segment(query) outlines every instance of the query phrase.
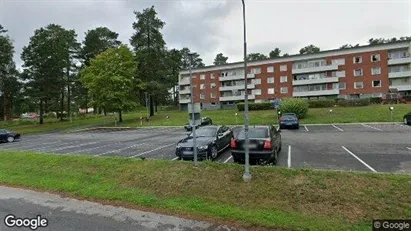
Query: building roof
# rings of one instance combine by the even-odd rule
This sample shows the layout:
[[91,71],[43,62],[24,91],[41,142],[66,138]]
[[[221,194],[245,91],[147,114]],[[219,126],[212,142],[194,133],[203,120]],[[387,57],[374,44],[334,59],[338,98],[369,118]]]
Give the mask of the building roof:
[[[291,55],[284,57],[279,57],[262,60],[254,61],[247,61],[248,66],[259,65],[276,62],[283,62],[292,61],[313,59],[320,58],[324,56],[338,55],[342,55],[348,53],[363,52],[364,48],[369,49],[375,50],[382,49],[397,49],[406,47],[410,46],[411,40],[402,40],[404,41],[399,41],[387,43],[371,45],[364,45],[356,47],[337,49],[326,50],[311,54],[297,54]],[[192,69],[192,73],[198,72],[216,70],[222,70],[232,68],[236,68],[240,65],[243,65],[244,61],[238,61],[240,62],[235,62],[222,65],[211,65],[199,68]],[[184,74],[188,73],[188,69],[180,71],[180,74]]]

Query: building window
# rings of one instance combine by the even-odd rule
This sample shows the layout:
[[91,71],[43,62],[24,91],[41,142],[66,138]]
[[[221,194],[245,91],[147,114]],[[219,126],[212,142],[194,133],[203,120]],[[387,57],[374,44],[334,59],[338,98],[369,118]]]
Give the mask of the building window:
[[274,83],[274,77],[270,77],[268,78],[267,79],[267,83],[270,83],[268,84],[272,83],[271,84]]
[[273,66],[269,66],[268,68],[267,66],[267,72],[270,73],[274,72],[274,67]]
[[381,80],[373,80],[372,82],[372,86],[375,88],[381,87]]
[[221,77],[223,77],[228,76],[228,72],[221,72]]
[[255,79],[254,80],[254,84],[256,85],[261,84],[261,79],[257,78]]
[[268,88],[268,94],[274,94],[274,88]]
[[354,76],[362,76],[363,74],[363,73],[362,69],[357,69],[355,70],[354,71]]
[[373,75],[377,75],[381,74],[381,68],[379,67],[373,67],[371,70],[371,74]]
[[280,71],[287,71],[287,65],[281,65],[280,67]]
[[203,74],[201,74],[200,77],[201,80],[204,80],[205,79],[205,75]]
[[217,103],[213,102],[212,101],[211,106],[216,106],[216,104]]
[[380,61],[380,54],[373,54],[375,55],[371,55],[371,60],[372,62],[376,62]]
[[205,94],[203,93],[201,94],[200,95],[200,99],[205,99]]
[[282,83],[287,82],[287,76],[281,76],[280,81]]
[[213,73],[210,74],[210,79],[215,79],[215,77]]
[[360,82],[354,82],[354,87],[355,89],[359,89],[363,88],[363,82],[362,81]]
[[210,86],[212,88],[216,88],[216,84],[215,83],[211,83]]
[[261,95],[261,89],[254,89],[256,90],[252,90],[254,91],[254,95]]
[[339,89],[343,90],[346,89],[346,83],[344,82],[340,82],[339,85]]
[[261,72],[261,68],[252,68],[251,71],[252,74],[260,74]]
[[353,58],[353,63],[362,63],[362,57],[360,56],[356,57]]
[[335,65],[345,65],[345,58],[340,58],[342,59],[336,59],[332,60],[332,64]]
[[200,84],[200,89],[205,89],[205,87],[206,89],[205,84]]
[[288,93],[288,87],[281,87],[280,90],[281,93],[284,94]]
[[210,95],[211,98],[216,98],[216,95],[213,91]]

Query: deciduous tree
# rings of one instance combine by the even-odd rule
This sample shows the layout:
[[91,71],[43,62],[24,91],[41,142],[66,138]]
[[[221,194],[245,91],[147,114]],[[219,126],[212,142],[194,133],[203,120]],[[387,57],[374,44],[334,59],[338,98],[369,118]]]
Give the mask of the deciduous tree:
[[311,44],[312,45],[309,45],[305,47],[300,49],[299,53],[302,54],[309,54],[318,53],[320,52],[320,48],[316,46]]
[[269,53],[269,57],[272,58],[280,57],[281,50],[278,48],[276,48]]
[[222,53],[218,53],[220,54],[217,54],[214,60],[214,65],[218,65],[216,66],[227,64],[228,57],[224,56]]

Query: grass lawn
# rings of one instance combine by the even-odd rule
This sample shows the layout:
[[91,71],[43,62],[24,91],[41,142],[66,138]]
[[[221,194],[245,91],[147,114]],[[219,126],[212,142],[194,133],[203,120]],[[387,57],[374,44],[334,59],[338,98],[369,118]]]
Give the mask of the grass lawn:
[[[376,105],[361,107],[336,107],[332,108],[332,113],[329,112],[330,108],[313,108],[308,111],[307,117],[299,121],[303,124],[319,124],[323,123],[327,124],[336,123],[372,122],[401,122],[404,114],[411,112],[411,104],[399,104],[394,106],[393,121],[391,121],[389,107],[389,105]],[[146,122],[143,122],[143,126],[153,126],[157,125],[166,126],[168,125],[181,126],[188,122],[189,116],[187,112],[173,111],[160,111],[157,115],[153,117],[150,123]],[[244,123],[244,116],[243,112],[239,112],[235,109],[227,110],[214,110],[202,111],[200,115],[212,118],[214,123],[219,124],[232,125]],[[278,122],[275,110],[266,110],[262,111],[249,111],[249,121],[251,125],[268,124],[277,124]],[[122,126],[141,126],[140,122],[134,119],[132,120],[126,120]],[[168,114],[170,118],[170,120],[165,119]],[[237,120],[235,114],[238,113]]]
[[103,157],[99,158],[84,156],[60,156],[47,154],[0,151],[0,184],[47,191],[77,198],[168,214],[247,227],[278,228],[282,230],[370,230],[372,218],[402,218],[411,217],[411,175],[399,175],[329,171],[318,171],[307,169],[298,169],[292,170],[280,167],[263,167],[251,168],[253,181],[245,184],[242,180],[243,167],[239,165],[202,162],[196,169],[191,162]]

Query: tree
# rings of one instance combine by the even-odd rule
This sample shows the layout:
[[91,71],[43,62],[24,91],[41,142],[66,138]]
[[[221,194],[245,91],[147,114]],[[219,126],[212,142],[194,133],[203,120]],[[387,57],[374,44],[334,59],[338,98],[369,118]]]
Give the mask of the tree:
[[400,41],[404,41],[411,40],[411,36],[407,36],[403,37],[397,38],[394,37],[390,39],[378,38],[370,38],[368,41],[369,45],[383,44],[386,43]]
[[357,44],[354,46],[350,44],[346,44],[342,46],[338,49],[344,49],[358,47],[361,45]]
[[282,55],[284,56],[282,57],[286,57],[289,56],[289,55],[290,54],[286,53]]
[[8,35],[2,35],[7,32],[0,24],[0,93],[2,96],[3,106],[2,108],[3,120],[8,120],[10,115],[11,107],[11,100],[13,96],[17,89],[15,89],[16,85],[18,72],[17,72],[13,58],[14,52],[14,47],[12,42]]
[[[165,23],[158,18],[154,6],[145,9],[141,12],[134,12],[137,22],[134,22],[132,26],[135,31],[130,40],[130,42],[136,55],[136,60],[138,64],[136,76],[136,85],[139,93],[140,99],[144,99],[145,92],[147,93],[149,103],[145,105],[150,107],[150,116],[154,116],[154,104],[158,104],[159,96],[168,92],[167,86],[167,80],[166,73],[167,75],[165,58],[167,51],[165,46],[166,44],[160,30],[164,27]],[[165,86],[161,83],[166,83]]]
[[273,58],[280,57],[281,50],[278,48],[276,48],[269,53],[269,58]]
[[299,53],[302,54],[309,54],[318,53],[320,52],[320,48],[316,46],[311,44],[312,45],[309,45],[305,47],[300,49]]
[[132,51],[122,44],[119,48],[110,48],[93,59],[88,67],[85,67],[81,72],[81,77],[80,81],[85,85],[89,92],[89,94],[94,96],[93,101],[100,107],[118,111],[119,113],[119,122],[123,122],[122,113],[125,110],[130,109],[137,105],[135,95],[134,77],[136,70],[136,65],[134,61],[134,57]]
[[190,53],[192,57],[191,66],[192,64],[192,68],[200,68],[205,67],[205,64],[204,64],[202,59],[199,54],[195,52],[191,52],[189,48],[184,48],[179,52],[181,52],[182,58],[182,69],[188,69],[189,67],[190,61],[189,56]]
[[225,57],[222,53],[218,53],[220,54],[217,54],[214,60],[214,65],[218,66],[221,65],[227,64],[228,57]]
[[178,98],[176,88],[175,86],[178,85],[179,72],[181,71],[182,67],[182,55],[180,50],[174,49],[172,49],[167,52],[166,61],[167,59],[167,67],[169,80],[173,89],[174,103],[176,105],[178,105]]
[[[40,124],[43,124],[43,115],[50,108],[50,103],[55,105],[55,110],[59,102],[64,107],[64,95],[67,84],[67,73],[70,73],[70,63],[73,62],[73,56],[75,40],[76,35],[74,30],[67,30],[56,24],[49,24],[48,26],[36,30],[34,34],[30,39],[28,46],[23,47],[23,51],[21,57],[24,63],[24,71],[22,77],[27,82],[26,93],[39,105],[40,113]],[[63,108],[60,108],[63,112]]]
[[265,60],[269,58],[263,54],[259,53],[251,53],[247,55],[247,61],[256,61]]

